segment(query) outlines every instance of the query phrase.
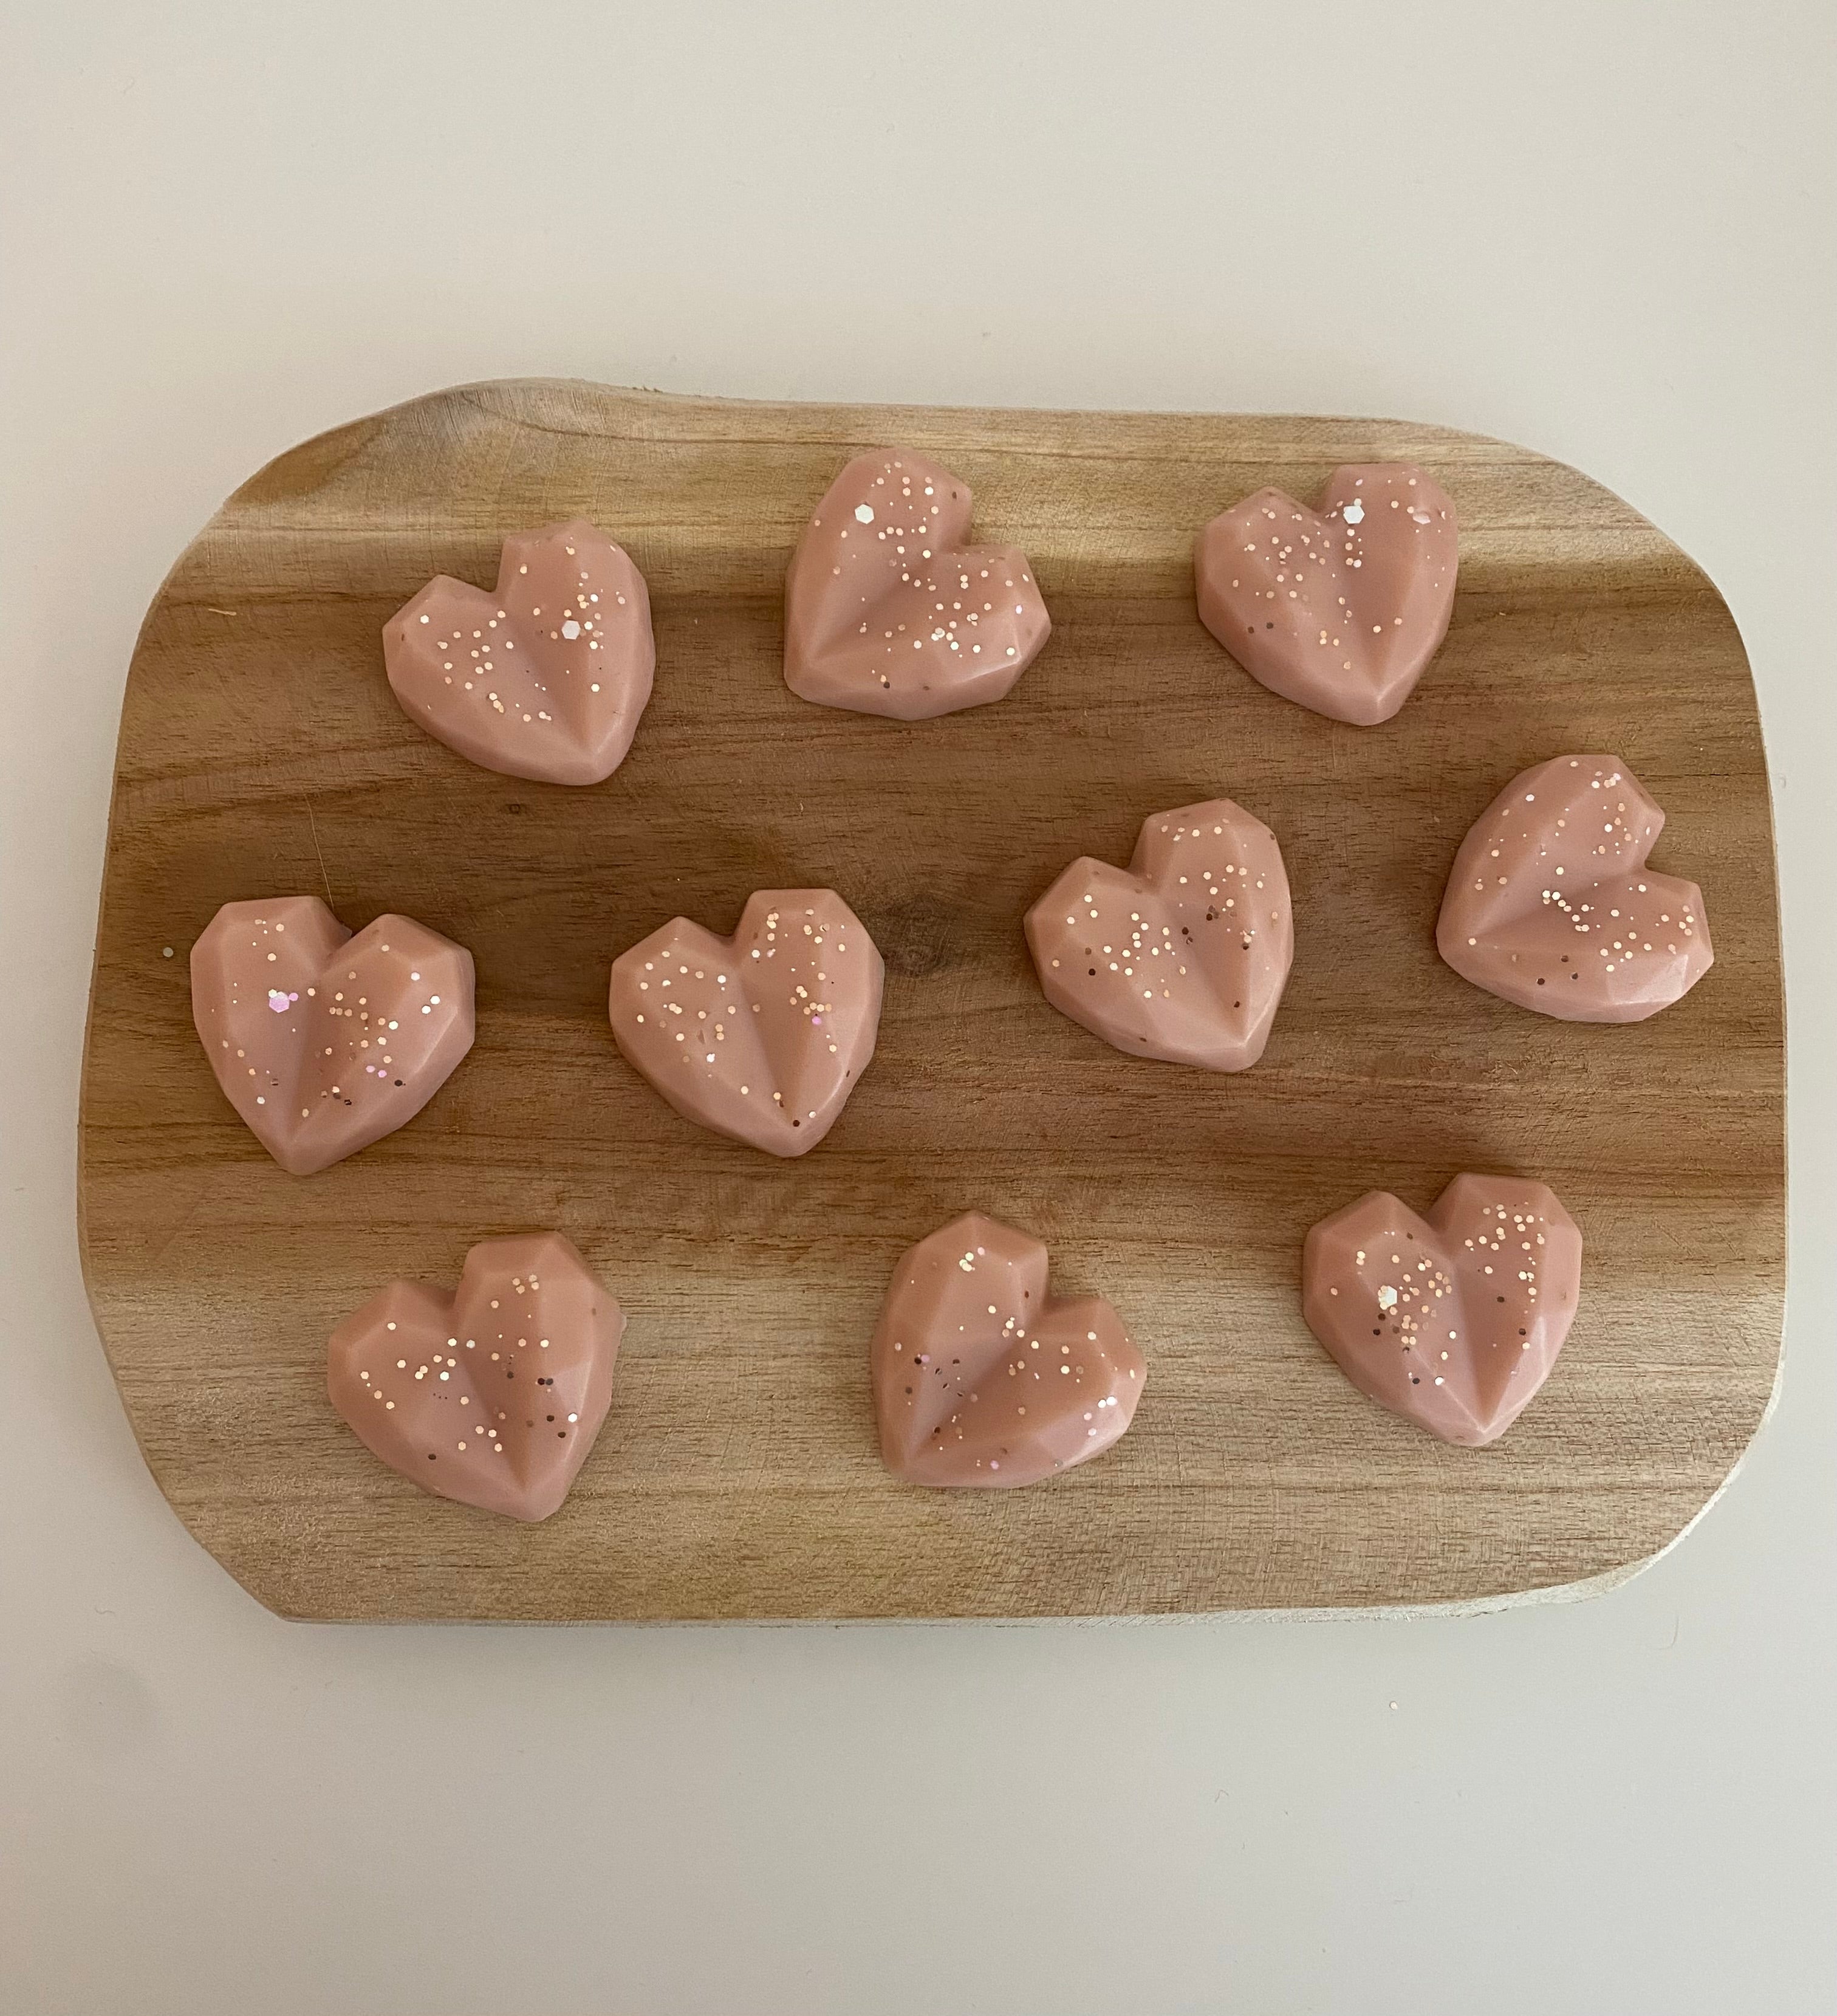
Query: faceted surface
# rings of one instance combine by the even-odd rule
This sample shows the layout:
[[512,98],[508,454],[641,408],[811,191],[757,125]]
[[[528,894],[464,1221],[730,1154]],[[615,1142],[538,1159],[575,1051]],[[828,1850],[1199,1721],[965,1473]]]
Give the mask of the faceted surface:
[[428,1492],[527,1521],[545,1518],[561,1505],[602,1425],[625,1317],[567,1239],[552,1232],[480,1242],[467,1253],[456,1294],[404,1281],[392,1283],[338,1327],[329,1343],[328,1389],[333,1405],[372,1453]]
[[1535,1395],[1553,1366],[1574,1317],[1579,1298],[1582,1243],[1579,1229],[1550,1189],[1526,1179],[1465,1174],[1454,1179],[1424,1219],[1387,1193],[1371,1192],[1312,1227],[1304,1241],[1303,1312],[1311,1330],[1361,1391],[1450,1442],[1477,1447],[1501,1436]]
[[505,542],[494,593],[444,575],[435,578],[383,627],[384,656],[389,683],[409,718],[473,762],[501,773],[574,786],[601,782],[624,760],[651,693],[655,657],[647,587],[624,550],[588,521],[577,520],[512,536]]
[[1144,823],[1128,869],[1087,857],[1073,862],[1026,914],[1026,934],[1044,991],[1052,1006],[1125,1053],[1229,1072],[1248,1068],[1262,1055],[1292,964],[1293,945],[1289,889],[1278,846],[1271,831],[1231,801],[1220,799],[1151,815]]
[[427,1103],[470,1049],[474,1035],[474,964],[468,951],[406,917],[385,914],[354,936],[317,898],[295,895],[225,905],[191,949],[191,992],[195,1027],[220,1085],[239,1114],[278,1162],[293,1175],[311,1174],[351,1155],[407,1123]]
[[1457,529],[1453,502],[1429,476],[1408,463],[1342,466],[1328,477],[1318,513],[1274,488],[1260,491],[1206,524],[1195,543],[1195,565],[1199,614],[1208,629],[1252,675],[1273,691],[1317,712],[1356,725],[1376,725],[1397,713],[1447,633],[1458,572]]
[[1013,547],[968,545],[972,500],[969,487],[938,464],[906,449],[857,456],[833,482],[800,539],[788,572],[785,592],[785,679],[793,693],[821,704],[914,721],[1001,699],[1045,643],[1052,625],[1025,556]]
[[883,1461],[904,1481],[926,1485],[1002,1488],[1030,1484],[1100,1454],[1128,1429],[1143,1387],[1144,1360],[1109,1303],[1094,1295],[1056,1301],[1048,1294],[1048,1251],[1039,1240],[975,1211],[958,1219],[910,1249],[898,1262],[871,1347],[871,1369]]
[[1452,868],[1436,929],[1441,957],[1462,977],[1511,1002],[1562,1019],[1610,1024],[1642,1020],[1679,999],[1707,971],[1713,959],[1700,890],[1695,884],[1648,870],[1646,860],[1664,824],[1664,813],[1616,756],[1561,756],[1523,772],[1505,788],[1469,832]]
[[865,927],[832,890],[759,891],[750,898],[733,937],[724,938],[680,916],[619,956],[613,966],[609,1002],[610,1024],[620,1050],[678,1111],[692,1121],[785,1157],[807,1154],[827,1134],[873,1053],[883,995],[883,962]]

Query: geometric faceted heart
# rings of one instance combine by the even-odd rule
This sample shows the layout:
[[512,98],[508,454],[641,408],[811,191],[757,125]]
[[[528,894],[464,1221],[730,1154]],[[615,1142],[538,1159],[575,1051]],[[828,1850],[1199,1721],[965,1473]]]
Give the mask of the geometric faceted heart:
[[316,897],[292,896],[225,904],[192,947],[190,966],[194,1025],[221,1087],[242,1118],[285,1170],[308,1175],[351,1155],[407,1123],[427,1103],[469,1049],[474,1035],[474,964],[468,951],[410,919],[388,913],[354,936]]
[[1702,895],[1698,886],[1647,869],[1647,858],[1664,824],[1665,814],[1615,755],[1559,756],[1521,772],[1471,828],[1454,860],[1436,926],[1440,955],[1461,977],[1510,1002],[1561,1019],[1609,1024],[1641,1021],[1683,996],[1713,963]]
[[1206,524],[1195,545],[1198,611],[1205,626],[1250,674],[1270,689],[1316,712],[1355,725],[1373,725],[1397,714],[1445,636],[1452,610],[1458,563],[1457,520],[1452,501],[1430,477],[1410,463],[1344,465],[1328,478],[1319,513],[1274,488],[1258,491]]
[[1145,1361],[1109,1304],[1095,1295],[1056,1300],[1048,1294],[1048,1255],[1041,1242],[977,1212],[969,1212],[907,1251],[897,1265],[869,1354],[883,1460],[904,1481],[932,1486],[1001,1488],[1025,1485],[1091,1459],[1112,1445],[1129,1428],[1144,1384]]
[[865,927],[832,890],[758,891],[749,899],[734,935],[722,938],[688,918],[678,917],[620,956],[613,965],[608,1011],[616,1044],[627,1059],[687,1120],[784,1157],[812,1150],[829,1130],[873,1053],[883,996],[883,962]]
[[1044,643],[1052,626],[1025,556],[1016,547],[968,545],[972,500],[969,486],[937,463],[908,450],[864,454],[849,463],[828,491],[800,541],[787,574],[785,610],[785,679],[794,693],[821,704],[911,721],[1001,700]]
[[1044,992],[1053,1006],[1123,1052],[1223,1071],[1242,1071],[1262,1056],[1292,961],[1293,939],[1289,889],[1278,843],[1271,831],[1231,800],[1220,799],[1152,815],[1143,823],[1128,870],[1086,856],[1073,862],[1026,914],[1026,934]]
[[1452,1180],[1424,1219],[1387,1193],[1371,1192],[1313,1226],[1305,1238],[1302,1304],[1307,1323],[1354,1385],[1369,1397],[1451,1443],[1479,1447],[1500,1437],[1534,1395],[1552,1368],[1577,1310],[1582,1237],[1573,1219],[1545,1185],[1519,1179],[1463,1174]]
[[504,541],[497,588],[491,594],[446,575],[435,577],[383,627],[386,676],[410,718],[476,764],[505,775],[576,786],[601,782],[624,761],[651,692],[655,656],[648,592],[643,577],[623,549],[588,520],[575,520],[513,535]]
[[455,1295],[402,1280],[391,1283],[337,1327],[329,1344],[328,1390],[333,1406],[372,1453],[428,1492],[524,1521],[543,1520],[562,1504],[602,1424],[625,1319],[618,1304],[590,1273],[577,1250],[561,1234],[549,1233],[481,1241],[468,1252]]

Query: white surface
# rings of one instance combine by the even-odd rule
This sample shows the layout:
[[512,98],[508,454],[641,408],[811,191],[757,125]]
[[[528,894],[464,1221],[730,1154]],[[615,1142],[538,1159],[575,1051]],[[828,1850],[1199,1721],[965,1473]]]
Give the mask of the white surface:
[[[1828,6],[111,6],[10,0],[4,147],[4,654],[0,656],[0,920],[14,964],[0,997],[5,1258],[0,1337],[0,2003],[11,2015],[420,2012],[1819,2012],[1837,2007],[1837,1495],[1830,1311],[1837,1296],[1830,843],[1833,559],[1832,16]],[[261,1612],[183,1534],[138,1462],[82,1298],[73,1225],[74,1100],[117,710],[135,627],[165,568],[230,488],[301,437],[449,381],[530,373],[758,396],[1375,412],[1458,424],[1554,452],[1622,491],[1706,565],[1736,611],[1754,661],[1774,764],[1793,1005],[1795,1280],[1785,1398],[1733,1489],[1683,1546],[1630,1586],[1590,1602],[1465,1619],[1021,1628],[533,1630],[289,1627]]]

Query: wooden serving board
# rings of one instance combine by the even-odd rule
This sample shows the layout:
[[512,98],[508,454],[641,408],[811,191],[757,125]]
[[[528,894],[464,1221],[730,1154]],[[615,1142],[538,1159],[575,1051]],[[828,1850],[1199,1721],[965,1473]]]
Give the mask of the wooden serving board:
[[[729,403],[541,381],[453,389],[338,430],[283,455],[232,497],[180,560],[148,615],[127,683],[85,1061],[81,1195],[85,1268],[99,1325],[147,1462],[189,1530],[263,1604],[294,1617],[542,1619],[1001,1616],[1490,1602],[1628,1572],[1677,1536],[1725,1481],[1768,1409],[1781,1340],[1784,1224],[1781,997],[1769,796],[1754,695],[1735,624],[1703,574],[1627,505],[1566,466],[1486,438],[1386,422],[1266,417],[958,412]],[[609,1420],[563,1511],[527,1528],[427,1496],[370,1457],[328,1406],[324,1347],[335,1323],[393,1276],[451,1283],[475,1239],[550,1226],[574,1239],[629,1312]],[[314,1179],[283,1175],[223,1101],[190,1027],[186,953],[225,900],[320,892],[351,927],[397,909],[469,946],[478,963],[478,1042],[469,1060],[407,1129]],[[932,1493],[894,1483],[876,1458],[865,1354],[890,1267],[906,1244],[974,1205],[1044,1237],[1059,1289],[1106,1293],[1145,1349],[1149,1376],[1132,1432],[1101,1461],[1024,1492]],[[1553,1184],[1587,1238],[1582,1311],[1547,1388],[1500,1445],[1447,1448],[1356,1394],[1302,1324],[1297,1267],[1310,1222],[1374,1186],[1422,1208],[1458,1170],[1522,1171]],[[1670,814],[1655,863],[1702,884],[1717,964],[1683,1003],[1639,1026],[1572,1027],[1505,1006],[1439,963],[1432,932],[1448,866],[1468,825],[1520,766],[1564,751],[1618,752]],[[755,887],[827,884],[863,916],[889,967],[879,1053],[829,1139],[783,1164],[679,1120],[617,1057],[605,1019],[611,957],[678,912],[726,931]],[[893,443],[938,456],[974,487],[977,533],[1030,554],[1055,626],[1042,657],[1002,703],[911,727],[803,704],[780,679],[781,583],[795,537],[846,456]],[[1220,794],[1276,830],[1295,894],[1295,970],[1264,1062],[1228,1078],[1123,1057],[1045,1006],[1023,949],[1023,910],[1073,855],[1125,859],[1145,815]],[[504,534],[579,513],[623,542],[649,580],[658,649],[656,691],[627,762],[595,789],[520,783],[473,768],[406,720],[383,679],[380,625],[436,571],[490,585]],[[1206,518],[1265,483],[1309,499],[1337,463],[1415,459],[1450,491],[1461,513],[1461,585],[1448,642],[1397,719],[1375,729],[1336,725],[1271,696],[1232,664],[1195,620],[1190,549]]]

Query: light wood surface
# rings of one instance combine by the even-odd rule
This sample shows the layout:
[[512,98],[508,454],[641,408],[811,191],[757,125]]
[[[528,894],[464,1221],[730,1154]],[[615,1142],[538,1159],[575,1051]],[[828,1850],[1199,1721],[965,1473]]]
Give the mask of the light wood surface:
[[[84,1071],[80,1208],[91,1299],[153,1474],[192,1532],[266,1605],[307,1618],[595,1618],[1003,1616],[1483,1602],[1624,1572],[1673,1539],[1723,1483],[1763,1417],[1776,1377],[1784,1292],[1783,1053],[1770,811],[1753,693],[1734,623],[1702,572],[1626,505],[1567,467],[1489,440],[1397,423],[1264,417],[954,412],[723,403],[552,382],[457,388],[339,430],[282,455],[226,503],[161,589],[134,656],[124,708]],[[563,1510],[529,1528],[426,1497],[361,1449],[325,1398],[325,1341],[338,1320],[396,1276],[451,1283],[475,1239],[536,1227],[566,1232],[630,1316],[609,1420]],[[223,901],[319,892],[352,927],[397,909],[468,945],[477,960],[479,1039],[469,1060],[408,1129],[314,1179],[286,1176],[223,1102],[189,1024],[185,954]],[[875,1453],[866,1350],[890,1269],[904,1245],[974,1205],[1044,1237],[1059,1290],[1109,1296],[1146,1352],[1148,1385],[1132,1432],[1100,1462],[1023,1493],[931,1494],[893,1483]],[[1423,1208],[1460,1169],[1521,1171],[1553,1185],[1586,1237],[1583,1307],[1553,1377],[1501,1445],[1446,1448],[1356,1394],[1301,1323],[1297,1267],[1307,1226],[1373,1186]],[[679,911],[726,932],[754,887],[829,884],[864,917],[889,968],[879,1053],[830,1137],[807,1158],[781,1164],[680,1121],[617,1057],[604,1013],[611,957]],[[1653,863],[1702,884],[1717,964],[1681,1004],[1627,1028],[1568,1026],[1508,1007],[1440,965],[1433,932],[1446,872],[1469,823],[1519,768],[1566,750],[1617,751],[1670,815]],[[809,707],[784,689],[778,657],[783,568],[806,515],[847,455],[909,442],[974,486],[977,534],[1031,555],[1055,626],[1041,657],[1001,704],[913,727]],[[1296,967],[1264,1062],[1231,1078],[1123,1058],[1044,1005],[1021,937],[1025,907],[1080,852],[1124,861],[1144,814],[1223,794],[1275,830],[1295,894]],[[656,693],[623,769],[586,790],[520,783],[479,771],[409,724],[383,681],[379,625],[435,571],[490,584],[505,532],[580,513],[613,532],[646,574],[656,612]],[[1264,483],[1309,499],[1338,462],[1401,458],[1423,463],[1460,509],[1461,581],[1448,642],[1397,719],[1366,730],[1316,718],[1256,686],[1198,625],[1189,556],[1200,524]]]

